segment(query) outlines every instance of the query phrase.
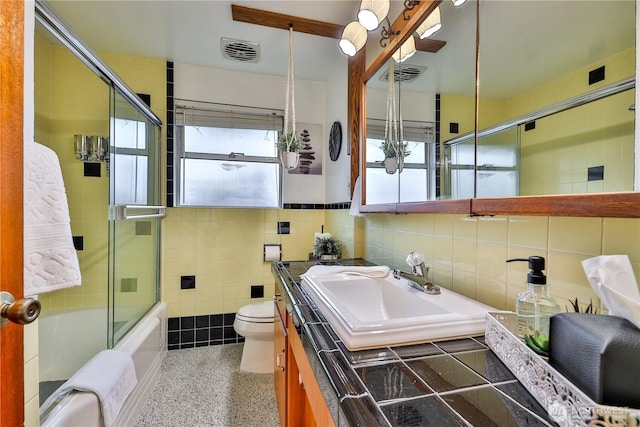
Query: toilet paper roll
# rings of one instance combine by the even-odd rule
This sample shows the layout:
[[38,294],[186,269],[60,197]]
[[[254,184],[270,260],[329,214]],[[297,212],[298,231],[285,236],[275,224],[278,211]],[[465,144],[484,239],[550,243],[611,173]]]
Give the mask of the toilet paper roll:
[[281,246],[278,244],[275,244],[271,245],[264,245],[264,261],[267,262],[280,261],[281,257]]

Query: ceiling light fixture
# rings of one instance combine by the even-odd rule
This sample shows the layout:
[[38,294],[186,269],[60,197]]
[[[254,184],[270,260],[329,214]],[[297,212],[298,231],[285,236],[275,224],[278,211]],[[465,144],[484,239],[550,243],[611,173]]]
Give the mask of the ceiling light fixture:
[[396,62],[399,63],[403,62],[412,56],[416,53],[415,39],[412,35],[402,44],[400,48],[395,51],[392,55],[392,59]]
[[[385,18],[385,19],[387,26],[383,26],[380,32],[381,39],[380,40],[380,46],[385,48],[387,44],[386,40],[390,39],[391,36],[394,36],[399,35],[400,31],[393,31],[391,23],[388,18]],[[388,25],[388,30],[387,28]]]
[[422,39],[429,37],[439,30],[442,27],[441,22],[440,10],[438,6],[432,13],[431,13],[417,29],[416,31],[421,40]]
[[404,0],[404,9],[402,13],[403,17],[404,20],[408,20],[410,19],[410,15],[408,15],[408,12],[414,9],[420,2],[419,0]]
[[339,44],[341,51],[348,56],[353,56],[365,45],[367,38],[367,30],[357,21],[353,21],[344,28]]
[[358,20],[360,23],[366,30],[371,31],[377,29],[380,23],[386,18],[390,8],[390,0],[362,0],[358,14]]
[[[394,31],[387,15],[390,7],[390,0],[361,0],[357,21],[352,21],[344,27],[339,46],[342,52],[349,56],[354,56],[367,42],[367,31],[375,30],[380,26],[382,21],[386,21],[386,26],[382,25],[380,43],[381,47],[386,47],[388,38],[400,35],[400,31]],[[439,6],[432,11],[432,12],[418,28],[417,33],[421,39],[429,37],[441,28],[441,19]],[[396,62],[401,62],[414,54],[416,50],[415,42],[412,35],[393,56]],[[404,0],[404,8],[402,15],[405,20],[409,20],[408,12],[414,9],[421,2],[418,0]],[[451,0],[455,7],[462,4],[467,0]]]

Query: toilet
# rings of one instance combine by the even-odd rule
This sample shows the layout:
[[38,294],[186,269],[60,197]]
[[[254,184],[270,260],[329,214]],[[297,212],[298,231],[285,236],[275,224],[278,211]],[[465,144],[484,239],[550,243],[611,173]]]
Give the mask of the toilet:
[[272,373],[274,369],[274,303],[271,301],[265,301],[246,305],[240,308],[236,314],[233,326],[237,334],[243,336],[245,339],[240,367],[241,371],[257,373]]

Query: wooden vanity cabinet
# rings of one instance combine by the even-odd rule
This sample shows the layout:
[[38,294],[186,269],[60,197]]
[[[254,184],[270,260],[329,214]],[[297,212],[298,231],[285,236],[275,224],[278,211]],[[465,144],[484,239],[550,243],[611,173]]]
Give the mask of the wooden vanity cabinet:
[[275,392],[278,409],[280,424],[283,427],[287,425],[286,420],[287,362],[288,359],[287,352],[286,310],[285,303],[280,293],[276,293],[274,297],[274,382]]
[[274,325],[275,330],[274,343],[274,383],[281,427],[312,427],[316,426],[327,427],[336,426],[327,406],[306,353],[303,347],[302,342],[281,295],[277,292],[274,298],[275,302],[274,307],[275,314]]

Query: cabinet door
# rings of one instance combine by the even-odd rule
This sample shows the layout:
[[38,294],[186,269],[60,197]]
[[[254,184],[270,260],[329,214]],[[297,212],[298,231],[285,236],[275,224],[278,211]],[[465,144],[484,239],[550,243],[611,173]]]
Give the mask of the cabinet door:
[[304,384],[302,380],[302,376],[292,349],[289,346],[288,353],[288,361],[287,370],[288,374],[287,381],[287,420],[288,422],[287,427],[314,427],[318,426]]
[[314,373],[303,347],[302,342],[291,319],[287,317],[287,342],[288,346],[287,377],[288,387],[287,391],[288,409],[288,425],[297,427],[302,426],[309,427],[313,426],[332,427],[336,426],[320,389]]
[[276,398],[281,426],[286,426],[286,403],[287,389],[286,370],[287,354],[286,350],[287,346],[286,327],[284,303],[280,294],[276,293],[274,297],[274,382]]

